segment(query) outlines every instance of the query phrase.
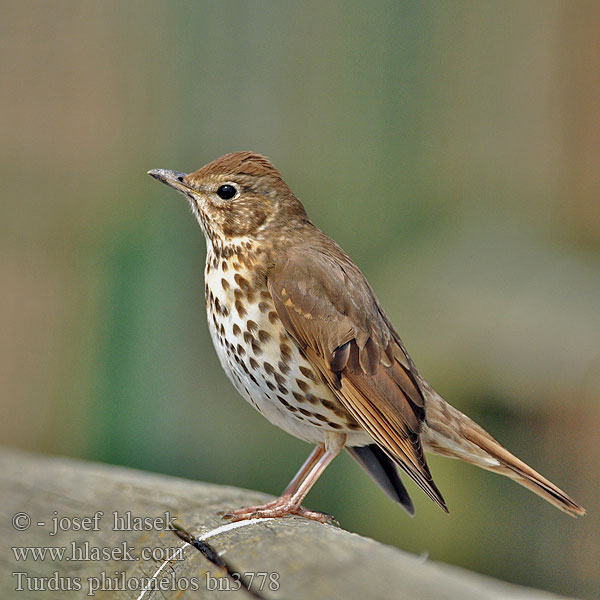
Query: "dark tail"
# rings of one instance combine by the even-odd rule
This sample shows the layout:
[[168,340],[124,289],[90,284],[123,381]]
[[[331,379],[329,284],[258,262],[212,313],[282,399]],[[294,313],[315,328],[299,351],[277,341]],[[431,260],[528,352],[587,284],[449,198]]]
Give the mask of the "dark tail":
[[415,509],[407,490],[401,480],[398,473],[394,462],[375,444],[370,444],[372,445],[359,447],[346,447],[351,456],[363,467],[372,478],[385,492],[391,499],[401,504],[406,511],[412,516],[415,514]]

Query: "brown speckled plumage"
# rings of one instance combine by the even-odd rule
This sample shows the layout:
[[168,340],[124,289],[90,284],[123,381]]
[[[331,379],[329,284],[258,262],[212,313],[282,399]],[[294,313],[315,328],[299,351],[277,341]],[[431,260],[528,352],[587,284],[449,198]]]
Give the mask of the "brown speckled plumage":
[[229,515],[236,519],[294,513],[321,520],[323,515],[301,508],[301,501],[327,464],[345,447],[393,499],[413,513],[414,507],[393,465],[398,466],[446,511],[446,504],[430,473],[424,450],[462,459],[513,478],[571,515],[585,512],[560,489],[512,455],[479,426],[444,401],[421,376],[363,274],[342,249],[310,222],[302,205],[267,158],[250,152],[236,152],[222,157],[189,175],[159,169],[149,173],[186,195],[207,239],[206,277],[206,303],[210,333],[223,367],[239,393],[269,420],[294,435],[318,446],[281,498],[267,505],[236,510]]

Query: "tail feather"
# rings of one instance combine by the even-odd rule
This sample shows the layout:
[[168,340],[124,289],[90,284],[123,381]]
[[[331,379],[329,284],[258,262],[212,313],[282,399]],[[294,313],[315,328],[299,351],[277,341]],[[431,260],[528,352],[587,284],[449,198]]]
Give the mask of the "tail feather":
[[426,420],[427,425],[422,433],[426,449],[435,453],[454,458],[458,458],[494,472],[507,476],[535,493],[559,509],[574,517],[584,515],[586,512],[584,508],[576,503],[563,491],[528,465],[513,455],[488,433],[468,417],[447,403],[437,395],[428,398]]
[[375,443],[368,446],[358,447],[345,447],[353,457],[380,486],[391,499],[401,504],[406,511],[412,516],[415,514],[415,509],[409,494],[401,480],[395,465],[393,461]]
[[465,432],[465,437],[498,461],[500,465],[496,467],[490,466],[488,469],[505,475],[537,494],[561,510],[572,516],[581,516],[586,513],[585,509],[573,501],[567,494],[546,478],[505,449],[502,445],[478,426],[477,429],[469,428]]

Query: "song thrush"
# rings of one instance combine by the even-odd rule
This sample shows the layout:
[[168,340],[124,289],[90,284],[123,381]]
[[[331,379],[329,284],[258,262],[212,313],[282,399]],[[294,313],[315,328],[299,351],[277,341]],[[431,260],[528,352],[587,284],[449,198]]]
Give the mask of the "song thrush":
[[237,509],[226,515],[236,520],[297,514],[324,522],[326,515],[301,508],[304,497],[330,462],[345,447],[390,497],[414,515],[414,507],[395,467],[400,467],[432,499],[447,512],[445,501],[433,480],[423,450],[463,460],[514,479],[573,517],[586,512],[560,489],[510,453],[481,427],[441,398],[421,376],[363,274],[340,247],[310,222],[303,206],[267,158],[250,152],[236,152],[222,157],[191,174],[158,169],[148,173],[185,195],[206,237],[205,296],[210,333],[222,366],[239,393],[272,423],[299,438],[317,446],[279,499],[265,505]]

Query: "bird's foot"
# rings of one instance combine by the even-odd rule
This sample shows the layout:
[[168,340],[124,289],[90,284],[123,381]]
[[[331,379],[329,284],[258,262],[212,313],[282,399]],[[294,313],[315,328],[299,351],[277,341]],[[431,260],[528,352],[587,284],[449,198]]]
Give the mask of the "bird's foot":
[[227,512],[222,515],[223,519],[227,519],[234,522],[251,519],[262,518],[277,518],[292,515],[296,515],[323,523],[339,525],[335,518],[327,514],[309,510],[297,505],[288,498],[282,497],[276,500],[263,505],[258,505],[245,507]]

